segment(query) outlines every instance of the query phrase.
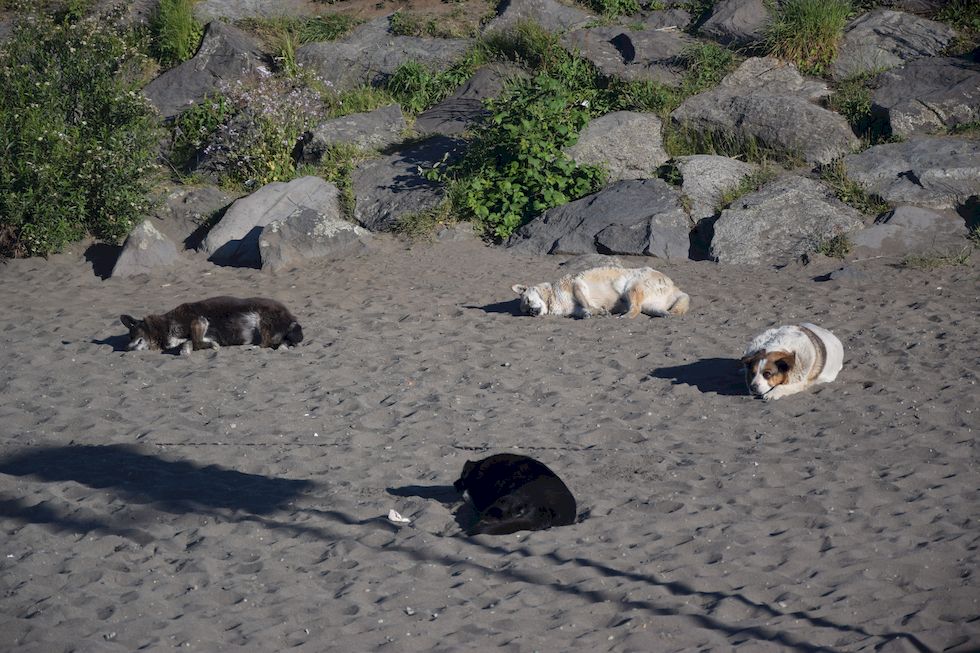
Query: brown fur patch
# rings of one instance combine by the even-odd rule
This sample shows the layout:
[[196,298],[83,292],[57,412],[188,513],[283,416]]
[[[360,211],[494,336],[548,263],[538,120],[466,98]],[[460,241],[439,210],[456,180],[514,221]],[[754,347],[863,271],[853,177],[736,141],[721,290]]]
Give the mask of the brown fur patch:
[[766,350],[762,350],[740,359],[745,368],[746,382],[749,386],[755,375],[758,362],[764,360],[762,374],[771,387],[786,384],[789,380],[789,375],[796,363],[795,353],[780,351],[767,352]]

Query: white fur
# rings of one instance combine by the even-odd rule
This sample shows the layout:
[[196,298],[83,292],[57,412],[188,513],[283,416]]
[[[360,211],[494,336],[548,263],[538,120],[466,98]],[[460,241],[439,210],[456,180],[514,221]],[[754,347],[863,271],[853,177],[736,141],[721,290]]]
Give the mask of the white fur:
[[825,347],[825,359],[823,368],[814,380],[810,381],[809,377],[818,355],[815,346],[805,332],[795,325],[782,326],[770,329],[755,337],[746,348],[744,356],[750,356],[762,351],[768,352],[783,351],[796,354],[795,364],[789,373],[789,382],[773,387],[762,375],[766,360],[761,360],[756,363],[753,376],[749,382],[750,391],[767,401],[776,399],[799,392],[812,385],[831,382],[835,380],[843,365],[843,346],[839,339],[827,330],[809,323],[805,323],[801,325],[812,331]]
[[255,312],[242,314],[241,319],[242,327],[241,338],[244,343],[251,343],[253,340],[255,335],[259,328],[260,320],[259,314]]

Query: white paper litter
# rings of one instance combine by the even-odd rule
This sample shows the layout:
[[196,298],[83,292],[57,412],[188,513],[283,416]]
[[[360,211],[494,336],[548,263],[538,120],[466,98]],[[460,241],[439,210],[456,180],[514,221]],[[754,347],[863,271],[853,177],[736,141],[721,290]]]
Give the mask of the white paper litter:
[[388,520],[394,523],[399,524],[407,524],[411,522],[411,520],[402,516],[402,515],[393,509],[391,509],[388,514]]

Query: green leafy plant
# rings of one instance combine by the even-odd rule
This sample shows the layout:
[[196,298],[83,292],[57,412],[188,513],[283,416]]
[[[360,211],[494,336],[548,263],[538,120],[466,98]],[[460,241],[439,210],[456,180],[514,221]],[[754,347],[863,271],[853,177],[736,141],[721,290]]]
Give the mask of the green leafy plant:
[[839,41],[852,10],[849,0],[787,0],[777,5],[765,34],[765,46],[771,55],[794,62],[803,73],[820,75],[824,73],[836,55]]
[[462,60],[444,71],[436,72],[417,62],[410,61],[399,66],[384,84],[384,88],[402,107],[406,112],[419,113],[445,99],[461,84],[471,77],[476,68],[486,61],[485,53],[480,49],[474,49]]
[[116,26],[117,15],[77,19],[70,16],[60,20],[37,14],[19,22],[0,53],[0,141],[5,149],[0,161],[0,248],[7,255],[47,255],[88,234],[112,243],[124,236],[149,209],[148,191],[153,173],[155,146],[159,135],[156,115],[139,90],[146,59]]
[[880,197],[868,192],[858,183],[848,178],[846,167],[843,161],[839,159],[820,167],[820,177],[824,182],[834,193],[837,198],[865,214],[871,216],[876,216],[889,210],[890,206]]
[[201,41],[203,26],[197,22],[193,15],[194,0],[161,0],[150,21],[151,41],[151,53],[165,67],[172,67],[193,57]]
[[498,238],[506,238],[517,228],[546,209],[577,199],[598,189],[603,181],[603,172],[596,167],[576,165],[561,149],[575,142],[578,133],[589,119],[589,112],[577,95],[566,87],[563,82],[542,73],[533,79],[519,81],[497,100],[487,103],[492,117],[478,128],[462,161],[444,171],[437,168],[428,172],[428,178],[449,182],[463,214],[475,218],[488,233]]
[[958,30],[974,33],[980,32],[980,8],[975,0],[947,0],[942,7],[934,16],[935,20],[942,21],[951,25]]
[[206,146],[217,129],[232,115],[233,111],[228,99],[223,94],[213,94],[176,117],[172,123],[170,161],[171,165],[178,169],[190,168],[196,162],[198,155]]

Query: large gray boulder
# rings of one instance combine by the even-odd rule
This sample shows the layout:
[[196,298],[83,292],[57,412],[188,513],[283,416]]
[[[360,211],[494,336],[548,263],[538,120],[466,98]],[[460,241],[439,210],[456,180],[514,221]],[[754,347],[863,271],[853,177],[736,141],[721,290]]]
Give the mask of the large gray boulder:
[[336,145],[347,144],[363,149],[384,149],[403,140],[407,125],[399,105],[393,104],[369,112],[353,114],[328,120],[315,127],[311,132],[302,149],[302,160],[311,163],[319,162],[329,148]]
[[758,166],[735,159],[712,155],[695,155],[676,158],[675,162],[682,178],[682,192],[689,198],[691,219],[696,222],[713,216],[717,213],[722,194],[739,184],[743,179],[757,170]]
[[391,231],[403,217],[436,208],[445,198],[445,191],[442,185],[424,178],[420,170],[430,168],[445,159],[447,163],[454,161],[462,150],[463,142],[443,136],[436,136],[412,145],[386,156],[371,159],[358,165],[352,176],[352,181],[355,199],[354,217],[360,225],[372,231]]
[[484,29],[484,33],[510,29],[523,22],[533,22],[550,32],[562,32],[582,26],[594,20],[595,16],[575,7],[560,3],[556,0],[504,0],[497,7],[497,16],[488,23]]
[[955,36],[955,31],[947,25],[902,12],[879,8],[855,18],[846,28],[838,49],[838,54],[831,66],[831,75],[839,79],[859,74],[892,68],[919,57],[938,56]]
[[218,92],[222,83],[229,83],[269,73],[258,45],[251,37],[235,27],[219,22],[212,22],[207,25],[201,45],[193,58],[162,74],[144,87],[143,92],[165,119],[177,115],[204,99],[207,94]]
[[910,204],[937,209],[956,208],[966,204],[969,198],[980,196],[980,141],[956,138],[918,137],[904,142],[881,144],[860,153],[845,157],[844,162],[848,177],[862,185],[868,191],[878,195],[891,204]]
[[851,255],[857,258],[880,256],[892,256],[899,257],[911,253],[923,253],[946,250],[964,245],[967,232],[964,220],[953,211],[939,212],[912,206],[900,206],[882,216],[874,225],[849,235],[853,245]]
[[217,187],[211,186],[188,186],[180,185],[167,192],[154,214],[154,226],[162,233],[176,243],[181,243],[186,249],[196,249],[206,233],[214,216],[232,203],[235,197]]
[[626,111],[619,111],[604,115],[589,122],[580,134],[577,142],[565,151],[579,165],[599,165],[608,171],[607,183],[626,179],[642,179],[656,176],[656,169],[669,159],[662,142],[662,124],[657,115]]
[[287,182],[273,182],[262,187],[253,193],[234,202],[228,209],[218,224],[213,227],[202,243],[202,248],[213,262],[224,265],[259,267],[261,263],[259,248],[259,237],[266,226],[275,221],[284,222],[289,218],[308,209],[327,217],[340,216],[339,192],[335,185],[315,176],[307,176]]
[[670,115],[674,123],[685,129],[751,140],[764,147],[802,158],[811,165],[828,163],[858,146],[859,142],[845,118],[812,102],[829,93],[825,84],[803,78],[792,65],[770,58],[756,58],[748,60],[726,77],[718,87],[687,99]]
[[274,272],[296,265],[307,259],[320,258],[337,258],[364,250],[370,237],[369,232],[341,218],[341,204],[337,201],[316,210],[306,207],[284,219],[271,222],[262,231],[259,237],[259,248],[262,269]]
[[591,253],[653,256],[673,260],[688,258],[690,222],[682,207],[680,194],[660,178],[617,182],[590,196],[550,209],[519,229],[508,241],[508,246],[520,251],[536,254],[586,254]]
[[678,84],[686,70],[682,57],[683,52],[696,42],[695,38],[676,30],[648,29],[637,30],[616,26],[602,26],[580,29],[567,33],[562,38],[562,43],[565,48],[578,51],[604,74],[632,81],[653,81],[669,84]]
[[366,23],[344,38],[336,41],[308,43],[297,49],[296,58],[299,64],[313,71],[339,91],[348,90],[365,84],[378,85],[395,72],[399,66],[410,61],[415,62],[436,70],[444,70],[460,59],[472,45],[472,39],[438,39],[403,36],[395,36],[390,33],[390,16],[383,16]]
[[818,181],[793,175],[786,175],[763,186],[759,191],[743,196],[722,212],[714,225],[714,232],[710,248],[711,256],[721,263],[746,264],[778,264],[788,262],[801,255],[815,250],[819,244],[835,236],[855,231],[863,226],[861,213],[836,199],[827,187]]
[[145,220],[131,231],[126,240],[111,273],[111,277],[127,277],[147,273],[151,273],[160,269],[171,267],[182,260],[175,243],[157,230],[150,220]]
[[419,134],[439,134],[451,136],[463,133],[485,118],[488,114],[483,103],[487,100],[498,97],[504,89],[508,81],[526,75],[519,67],[509,64],[496,63],[479,68],[469,80],[456,89],[450,97],[420,114],[415,121],[414,128]]
[[961,124],[980,121],[980,64],[957,58],[925,58],[908,63],[904,67],[883,73],[876,78],[873,96],[873,110],[887,119],[894,135],[903,137],[942,132]]
[[712,39],[725,45],[742,46],[758,41],[762,38],[764,30],[770,19],[769,11],[764,0],[722,0],[714,6],[710,17],[700,26],[698,33]]

